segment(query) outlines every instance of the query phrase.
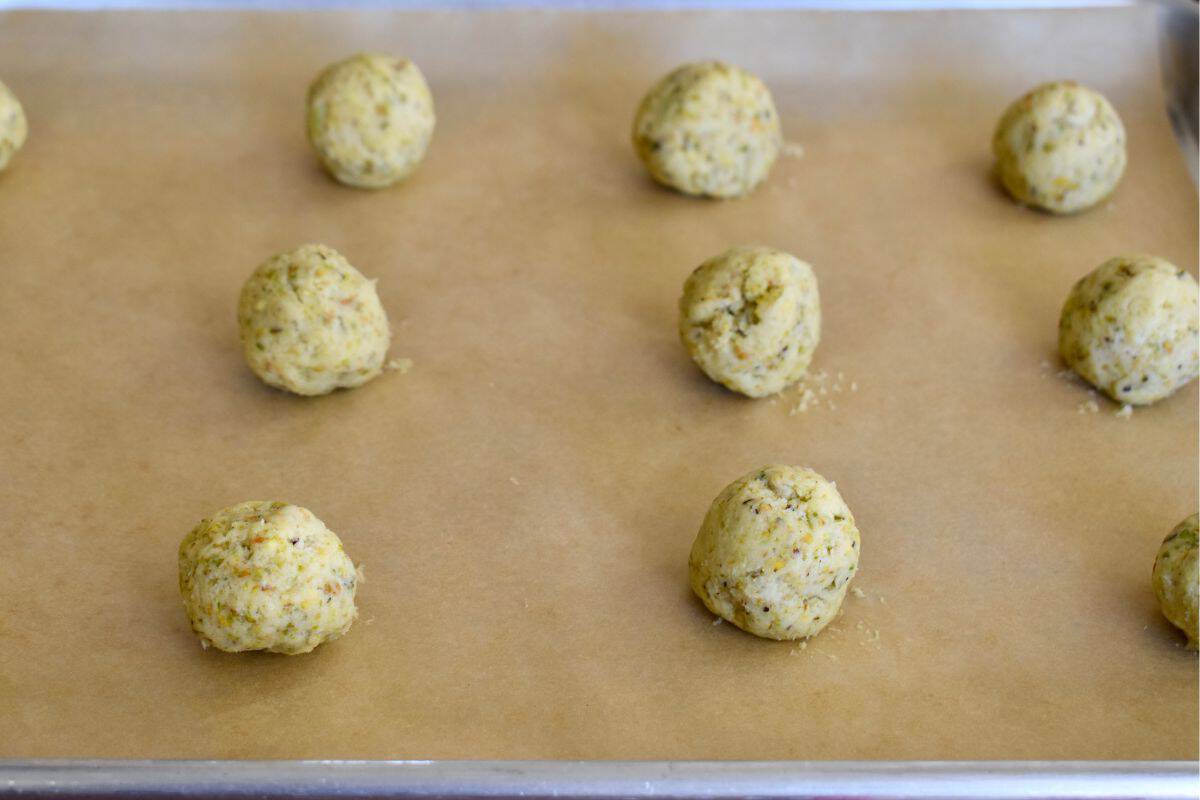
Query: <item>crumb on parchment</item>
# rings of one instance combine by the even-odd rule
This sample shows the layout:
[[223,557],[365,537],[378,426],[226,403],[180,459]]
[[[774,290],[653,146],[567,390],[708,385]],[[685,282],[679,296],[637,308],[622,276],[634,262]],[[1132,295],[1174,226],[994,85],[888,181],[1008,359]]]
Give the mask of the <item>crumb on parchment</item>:
[[412,368],[414,364],[413,360],[409,358],[396,358],[388,361],[385,366],[385,370],[396,371],[403,375],[408,373]]
[[789,416],[794,416],[822,406],[831,411],[837,410],[839,404],[834,396],[848,392],[856,393],[859,387],[857,382],[849,380],[844,372],[840,371],[832,375],[826,369],[806,374],[789,391],[793,398],[788,404],[789,408],[788,412]]

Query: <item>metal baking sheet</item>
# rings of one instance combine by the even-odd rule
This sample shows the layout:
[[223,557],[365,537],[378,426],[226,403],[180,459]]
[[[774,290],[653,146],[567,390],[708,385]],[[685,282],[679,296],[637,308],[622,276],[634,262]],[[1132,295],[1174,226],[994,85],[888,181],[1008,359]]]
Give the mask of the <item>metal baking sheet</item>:
[[[1155,13],[1129,8],[1077,11],[868,14],[727,11],[582,14],[545,11],[136,14],[8,13],[0,19],[0,74],[27,102],[31,143],[0,184],[3,364],[24,379],[0,389],[6,440],[4,603],[0,626],[0,755],[27,758],[503,758],[515,776],[542,775],[525,760],[551,758],[559,781],[585,773],[572,759],[792,759],[792,765],[680,766],[780,778],[779,793],[838,784],[825,773],[936,775],[908,759],[1155,759],[1060,768],[1130,795],[1179,790],[1196,752],[1196,663],[1156,614],[1146,575],[1157,539],[1196,504],[1195,388],[1126,421],[1057,372],[1052,339],[1057,305],[1073,279],[1114,251],[1153,250],[1195,271],[1196,199],[1163,112]],[[710,620],[687,593],[681,566],[704,507],[727,480],[768,459],[806,462],[837,480],[864,528],[863,598],[850,598],[843,621],[805,648],[759,642]],[[196,519],[227,503],[262,494],[311,506],[368,566],[362,622],[348,638],[305,660],[199,653],[173,596],[173,547]],[[260,388],[238,361],[230,310],[242,277],[264,256],[311,238],[334,244],[379,283],[413,373],[309,403]],[[815,263],[828,319],[817,364],[848,396],[797,415],[792,395],[753,405],[706,385],[673,342],[673,303],[684,275],[704,257],[742,239],[771,241]],[[678,61],[708,55],[739,61],[763,74],[775,92],[788,136],[805,147],[750,199],[723,205],[679,198],[649,185],[629,153],[625,118],[649,81]],[[295,118],[310,73],[348,49],[402,49],[426,68],[439,103],[439,132],[428,162],[405,187],[372,196],[334,186],[313,166]],[[1113,201],[1088,215],[1059,221],[1012,206],[987,179],[987,138],[1002,104],[1034,82],[1070,73],[1112,96],[1130,129],[1131,171]],[[311,770],[332,770],[363,792],[405,785],[411,766],[12,762],[1,769],[10,789],[53,785],[100,793],[103,777],[218,790],[199,776],[229,773],[235,785],[301,793]],[[1004,773],[1008,792],[1058,774],[1054,765],[963,764],[958,775]],[[437,792],[450,793],[473,769],[439,761]],[[813,766],[809,758],[855,759],[856,766]],[[573,567],[557,579],[543,567],[564,559]]]

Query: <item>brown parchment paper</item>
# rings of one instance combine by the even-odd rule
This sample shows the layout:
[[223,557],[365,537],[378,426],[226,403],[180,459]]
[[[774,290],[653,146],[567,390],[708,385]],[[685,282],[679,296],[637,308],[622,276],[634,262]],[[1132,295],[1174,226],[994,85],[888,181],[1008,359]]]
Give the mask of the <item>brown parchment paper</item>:
[[[30,142],[0,182],[0,754],[5,757],[671,759],[1196,758],[1197,662],[1157,612],[1149,572],[1160,539],[1197,505],[1197,387],[1122,421],[1108,401],[1081,414],[1086,388],[1054,374],[1057,310],[1074,280],[1112,254],[1149,251],[1196,270],[1197,198],[1164,116],[1152,13],[1126,11],[869,14],[777,12],[605,13],[10,13],[0,17],[0,74],[27,106]],[[688,592],[685,563],[691,541],[713,496],[743,472],[776,461],[811,466],[837,482],[862,527],[863,567],[840,621],[806,646],[758,640],[712,618]],[[200,517],[250,498],[285,499],[314,509],[366,569],[360,620],[348,637],[303,658],[204,652],[188,629],[176,589],[176,546]],[[393,354],[416,364],[352,392],[306,400],[264,388],[241,362],[234,317],[240,283],[263,258],[311,240],[334,245],[378,284],[396,332]],[[814,367],[831,375],[821,406],[791,415],[797,396],[750,402],[705,381],[676,341],[676,302],[684,277],[703,259],[740,242],[768,242],[809,260],[818,272],[826,325]],[[721,203],[678,197],[647,180],[627,143],[632,110],[649,84],[679,61],[726,57],[762,74],[775,94],[788,138],[804,145],[749,199]],[[321,65],[362,48],[406,53],[422,66],[435,92],[439,126],[425,165],[407,184],[378,194],[339,187],[320,172],[302,135],[303,92]],[[1013,205],[989,178],[991,129],[1006,103],[1037,82],[1072,76],[1107,93],[1129,126],[1130,169],[1111,203],[1076,218],[1054,218]]]

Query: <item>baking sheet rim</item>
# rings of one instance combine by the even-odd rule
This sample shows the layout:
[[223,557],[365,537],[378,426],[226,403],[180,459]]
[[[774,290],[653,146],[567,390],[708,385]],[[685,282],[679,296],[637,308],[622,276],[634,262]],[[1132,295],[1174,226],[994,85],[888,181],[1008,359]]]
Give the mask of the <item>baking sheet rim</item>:
[[1059,798],[1194,798],[1200,782],[1200,763],[1184,761],[1069,761],[872,762],[862,761],[778,762],[648,761],[643,762],[539,761],[256,761],[84,760],[0,761],[0,795],[112,796],[116,794],[234,796],[261,796],[558,797],[914,797],[1005,798],[1051,796]]

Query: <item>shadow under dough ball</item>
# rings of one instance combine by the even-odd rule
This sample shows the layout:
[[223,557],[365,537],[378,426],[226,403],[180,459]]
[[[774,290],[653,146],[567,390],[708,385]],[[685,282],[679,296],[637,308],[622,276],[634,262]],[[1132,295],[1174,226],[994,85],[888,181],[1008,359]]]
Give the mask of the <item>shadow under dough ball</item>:
[[780,121],[768,88],[758,77],[738,67],[714,61],[683,65],[660,80],[647,94],[637,110],[633,127],[633,141],[637,154],[655,180],[686,194],[725,198],[745,196],[766,178],[782,147]]
[[339,388],[355,388],[380,374],[390,342],[390,327],[373,283],[354,268],[336,250],[320,244],[307,244],[289,253],[277,255],[260,265],[243,285],[238,308],[239,331],[246,363],[266,384],[302,395],[322,395]]
[[687,278],[679,304],[679,334],[687,351],[708,377],[734,391],[756,398],[777,393],[801,378],[807,370],[820,339],[821,315],[817,279],[808,264],[787,253],[763,246],[739,246],[704,262]]
[[4,170],[25,142],[28,128],[25,113],[18,99],[6,85],[0,82],[0,170]]
[[374,54],[360,54],[327,67],[310,86],[307,98],[307,128],[308,138],[326,169],[340,182],[353,187],[375,189],[387,187],[409,176],[422,161],[434,131],[435,117],[432,95],[423,75],[414,63],[406,59]]
[[1191,274],[1158,257],[1146,255],[1111,258],[1075,284],[1063,305],[1059,326],[1059,351],[1065,362],[1088,382],[1120,403],[1145,406],[1168,396],[1197,377],[1200,366],[1200,325],[1197,305],[1200,300],[1200,288]]
[[285,654],[302,654],[347,633],[356,617],[355,595],[360,576],[338,537],[307,509],[282,502],[250,501],[226,508],[198,524],[184,539],[179,550],[179,587],[190,623],[203,645],[230,652],[261,650]]
[[1013,198],[1023,203],[1058,214],[1070,214],[1090,208],[1110,195],[1120,181],[1126,165],[1125,129],[1118,115],[1106,98],[1094,91],[1069,81],[1041,85],[1009,106],[999,122],[993,137],[993,147],[999,179]]
[[853,517],[834,484],[812,470],[775,464],[751,472],[726,487],[713,502],[696,537],[689,559],[690,586],[709,610],[743,630],[760,637],[781,640],[808,638],[820,632],[838,613],[858,564],[860,536]]
[[1189,649],[1197,649],[1199,635],[1198,630],[1198,599],[1200,575],[1198,568],[1198,514],[1193,514],[1178,525],[1164,540],[1157,554],[1152,573],[1153,586],[1162,612],[1166,619],[1186,634]]

